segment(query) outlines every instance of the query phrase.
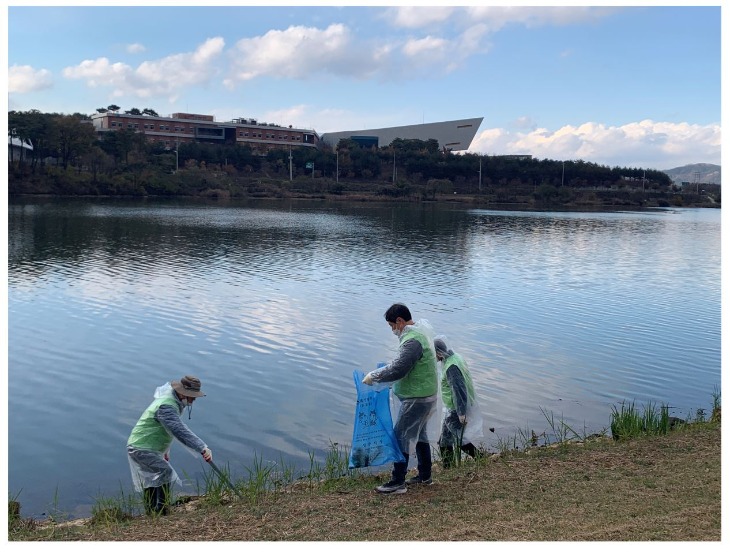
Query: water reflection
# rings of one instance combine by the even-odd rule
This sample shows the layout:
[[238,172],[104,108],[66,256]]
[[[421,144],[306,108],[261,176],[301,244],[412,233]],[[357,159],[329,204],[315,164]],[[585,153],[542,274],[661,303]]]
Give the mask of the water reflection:
[[[574,427],[598,430],[607,425],[612,403],[628,400],[666,402],[683,411],[707,405],[720,379],[720,213],[706,210],[602,214],[497,212],[446,206],[257,202],[224,205],[169,201],[12,201],[9,207],[9,397],[10,493],[23,489],[20,502],[35,515],[47,509],[57,487],[60,501],[69,512],[82,514],[101,492],[111,494],[130,485],[124,447],[127,435],[157,385],[190,372],[200,377],[208,396],[195,404],[191,426],[234,471],[250,465],[255,453],[270,461],[287,460],[308,467],[309,451],[321,455],[331,442],[350,443],[355,395],[351,371],[371,368],[394,353],[397,345],[381,315],[393,301],[405,301],[418,317],[427,317],[470,362],[487,425],[503,437],[523,427],[545,428],[541,407],[562,417]],[[173,447],[174,464],[193,481],[202,469],[200,461]]]

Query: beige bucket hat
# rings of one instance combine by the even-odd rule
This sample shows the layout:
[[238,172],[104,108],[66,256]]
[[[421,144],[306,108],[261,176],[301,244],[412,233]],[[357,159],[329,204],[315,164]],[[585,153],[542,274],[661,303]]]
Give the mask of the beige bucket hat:
[[201,382],[197,377],[188,375],[183,377],[179,380],[172,381],[171,384],[174,390],[183,395],[190,397],[202,397],[207,395],[201,392]]

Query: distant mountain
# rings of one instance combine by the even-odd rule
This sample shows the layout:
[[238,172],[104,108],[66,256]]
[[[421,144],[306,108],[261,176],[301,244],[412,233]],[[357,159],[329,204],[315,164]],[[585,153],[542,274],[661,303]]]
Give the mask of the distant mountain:
[[698,182],[702,184],[721,184],[721,166],[712,164],[702,163],[691,164],[667,170],[663,170],[672,180],[676,184],[680,184],[683,182],[693,183]]

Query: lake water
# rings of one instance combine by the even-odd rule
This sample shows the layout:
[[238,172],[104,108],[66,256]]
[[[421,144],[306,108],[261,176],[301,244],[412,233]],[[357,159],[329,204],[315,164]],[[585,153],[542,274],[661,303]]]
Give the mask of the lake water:
[[[709,410],[721,376],[720,210],[676,209],[655,212],[579,213],[490,211],[454,205],[260,201],[225,205],[174,201],[76,200],[11,200],[8,209],[8,469],[8,492],[22,504],[22,516],[42,517],[53,511],[73,517],[88,516],[96,499],[132,490],[125,446],[130,431],[158,385],[191,373],[201,378],[207,397],[198,400],[187,423],[213,450],[215,462],[242,477],[257,458],[309,468],[310,454],[322,461],[331,443],[351,443],[355,398],[352,370],[369,370],[394,356],[398,344],[382,315],[396,301],[407,303],[416,319],[426,318],[470,364],[484,418],[485,434],[490,450],[527,428],[550,432],[546,412],[587,435],[608,428],[612,406],[626,402],[668,404],[673,414],[683,418],[701,408]],[[176,442],[171,460],[191,494],[205,467]]]

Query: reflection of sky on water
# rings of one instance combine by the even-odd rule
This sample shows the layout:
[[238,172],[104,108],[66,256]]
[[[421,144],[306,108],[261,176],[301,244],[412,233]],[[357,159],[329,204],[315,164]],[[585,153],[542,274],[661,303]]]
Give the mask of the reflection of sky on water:
[[[320,455],[333,442],[350,443],[355,393],[351,371],[371,369],[396,355],[397,343],[382,315],[394,300],[410,305],[415,318],[427,318],[471,364],[486,426],[498,430],[489,439],[515,433],[517,428],[548,429],[543,410],[581,430],[597,431],[608,425],[611,405],[624,400],[670,402],[685,410],[708,404],[719,379],[719,213],[694,210],[654,214],[528,214],[424,206],[291,203],[281,209],[163,204],[131,205],[108,202],[76,202],[24,207],[10,205],[9,304],[10,444],[29,464],[10,466],[10,486],[23,486],[27,502],[40,505],[61,480],[64,494],[76,498],[110,484],[127,484],[128,470],[121,445],[157,385],[191,372],[201,377],[207,397],[196,403],[190,425],[232,469],[250,466],[255,453],[272,462],[285,458],[307,468],[310,450]],[[177,470],[200,475],[201,463],[179,449],[174,456]],[[62,392],[59,400],[33,409],[37,392],[51,385]],[[72,466],[90,477],[83,484],[64,472]],[[30,487],[27,474],[42,474]],[[89,456],[76,457],[76,447]]]
[[[550,214],[550,218],[520,214],[498,215],[474,211],[483,232],[471,235],[474,272],[470,279],[479,291],[473,299],[486,320],[506,320],[516,325],[505,329],[480,327],[468,341],[474,343],[480,335],[489,336],[489,346],[471,353],[478,357],[481,350],[492,355],[482,366],[502,366],[509,375],[491,375],[483,380],[518,387],[519,413],[531,408],[545,422],[537,405],[569,413],[570,425],[605,419],[611,405],[623,400],[664,401],[687,412],[693,405],[675,401],[690,389],[693,397],[706,405],[712,391],[712,382],[719,384],[719,216],[692,213],[628,214]],[[709,332],[703,336],[692,319],[694,312],[702,313],[699,327]],[[525,222],[532,232],[522,232],[516,221]],[[502,407],[497,399],[493,414],[500,416]],[[504,415],[510,422],[517,413]],[[511,388],[502,395],[511,396]]]

